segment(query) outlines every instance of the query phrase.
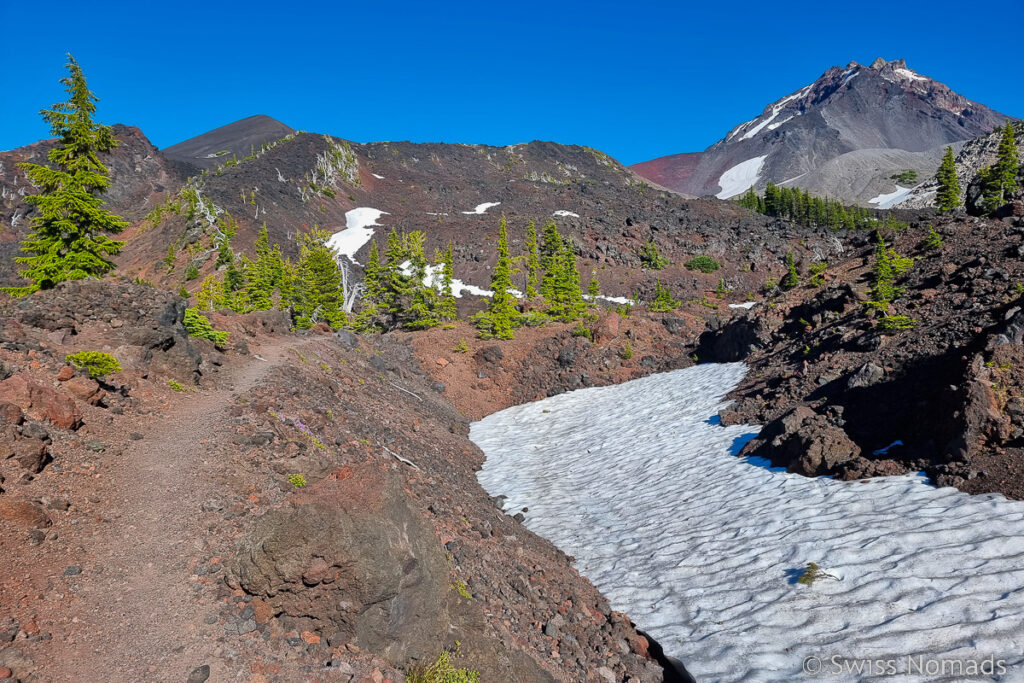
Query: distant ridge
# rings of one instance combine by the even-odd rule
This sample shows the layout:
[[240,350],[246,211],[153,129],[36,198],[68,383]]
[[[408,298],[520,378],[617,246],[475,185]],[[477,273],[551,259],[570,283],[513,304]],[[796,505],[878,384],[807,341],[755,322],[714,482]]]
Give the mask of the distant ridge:
[[200,168],[213,168],[233,157],[242,158],[250,154],[251,150],[259,148],[263,143],[272,142],[295,132],[292,128],[266,115],[255,115],[228,124],[163,149],[162,152],[166,158]]

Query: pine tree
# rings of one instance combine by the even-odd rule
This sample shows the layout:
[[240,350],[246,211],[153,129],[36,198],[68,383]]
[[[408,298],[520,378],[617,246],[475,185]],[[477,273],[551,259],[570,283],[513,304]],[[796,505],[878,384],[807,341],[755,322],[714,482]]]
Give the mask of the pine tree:
[[530,220],[527,226],[526,238],[524,247],[526,254],[526,272],[527,274],[525,292],[527,298],[532,298],[538,296],[538,284],[540,265],[540,261],[538,249],[538,241],[536,227],[534,221]]
[[380,294],[382,285],[381,280],[381,269],[379,255],[379,250],[376,241],[372,241],[367,262],[364,268],[364,300],[376,301]]
[[247,265],[243,269],[246,275],[245,293],[251,310],[270,310],[274,307],[273,297],[274,291],[280,287],[284,269],[284,265],[279,245],[270,246],[267,228],[265,223],[259,233],[255,244],[256,262],[243,261]]
[[679,301],[673,299],[669,288],[661,284],[660,280],[656,280],[655,297],[645,305],[649,312],[666,312],[677,309],[679,305]]
[[796,268],[794,256],[792,249],[790,249],[787,253],[785,261],[787,272],[783,277],[780,284],[785,289],[791,289],[795,287],[799,284],[799,274]]
[[337,252],[327,244],[331,234],[324,230],[315,229],[303,235],[300,247],[300,257],[296,271],[297,277],[293,315],[297,329],[307,329],[318,322],[326,322],[333,329],[338,329],[345,321],[345,315],[341,308],[343,297],[341,275],[337,260]]
[[1009,197],[1017,188],[1017,176],[1020,169],[1020,163],[1018,159],[1018,151],[1012,123],[1007,119],[997,153],[997,160],[993,168],[991,179],[998,189],[1001,203],[1007,201]]
[[426,284],[428,264],[424,248],[425,234],[421,231],[414,231],[403,236],[408,257],[410,274],[409,301],[407,306],[403,305],[400,314],[401,325],[408,329],[426,329],[439,324],[439,300],[437,291]]
[[592,271],[591,277],[590,281],[588,285],[588,293],[590,297],[595,299],[600,293],[600,283],[596,275],[596,271]]
[[555,284],[558,278],[560,270],[560,255],[562,251],[563,241],[556,224],[553,220],[547,223],[543,230],[540,248],[540,260],[544,273],[541,283],[540,294],[546,298],[551,299],[554,294]]
[[509,255],[506,220],[503,215],[499,225],[498,258],[493,273],[491,283],[492,295],[486,309],[473,318],[481,338],[512,339],[518,320],[518,315],[512,295],[508,291],[511,287],[511,261]]
[[20,164],[33,184],[40,188],[40,193],[25,197],[26,202],[38,210],[31,224],[33,230],[21,242],[21,251],[28,255],[16,257],[15,261],[26,267],[18,273],[31,282],[26,286],[1,288],[5,292],[18,296],[50,288],[63,281],[103,276],[116,267],[109,257],[119,254],[125,243],[110,239],[105,233],[120,233],[129,223],[107,211],[100,196],[110,184],[106,168],[97,155],[111,150],[117,143],[110,127],[93,122],[97,98],[88,88],[83,72],[74,58],[68,55],[68,76],[61,80],[70,99],[40,113],[58,141],[48,155],[52,167],[25,162]]
[[643,267],[653,270],[661,270],[669,265],[669,260],[661,256],[654,242],[653,237],[650,237],[645,245],[641,249],[639,253],[640,260]]
[[952,146],[947,146],[940,166],[937,173],[938,187],[935,203],[938,213],[951,212],[961,205],[961,190],[957,176]]
[[440,288],[440,298],[438,306],[439,319],[447,321],[457,320],[458,316],[455,298],[452,290],[454,277],[454,269],[452,245],[449,241],[441,260],[442,266]]

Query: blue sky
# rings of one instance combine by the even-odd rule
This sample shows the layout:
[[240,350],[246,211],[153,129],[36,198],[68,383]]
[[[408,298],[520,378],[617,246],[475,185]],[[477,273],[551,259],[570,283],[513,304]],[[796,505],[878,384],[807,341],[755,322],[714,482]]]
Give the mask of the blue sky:
[[264,113],[302,130],[326,132],[356,141],[402,140],[505,144],[540,139],[594,146],[629,164],[675,152],[704,150],[734,126],[757,115],[766,104],[811,82],[831,65],[904,57],[911,68],[1003,113],[1024,117],[1019,46],[997,31],[1024,23],[1024,0],[994,0],[976,11],[958,2],[812,2],[764,3],[608,2],[424,3],[375,1],[322,3],[117,3],[58,2],[0,2],[0,22],[9,37],[0,42],[0,149],[10,149],[48,136],[37,110],[63,98],[59,83],[67,51],[75,54],[99,98],[99,121],[137,125],[161,148],[250,114]]

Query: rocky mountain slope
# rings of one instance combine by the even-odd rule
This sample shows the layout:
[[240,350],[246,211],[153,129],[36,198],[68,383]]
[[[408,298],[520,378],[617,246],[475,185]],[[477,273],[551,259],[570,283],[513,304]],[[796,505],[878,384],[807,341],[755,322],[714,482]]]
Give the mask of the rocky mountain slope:
[[832,67],[811,84],[767,106],[759,116],[732,129],[727,136],[703,152],[672,155],[631,166],[637,173],[669,188],[697,196],[715,195],[721,199],[736,196],[752,186],[761,190],[767,182],[802,187],[819,196],[828,196],[867,206],[884,204],[886,194],[897,191],[892,175],[914,170],[922,179],[935,173],[943,146],[987,134],[1008,118],[956,93],[943,84],[911,70],[902,59],[888,62],[880,58],[867,67],[851,61],[846,67]]
[[[539,142],[501,147],[393,142],[358,144],[317,133],[290,134],[244,158],[232,159],[203,172],[152,147],[136,128],[117,127],[120,144],[108,158],[113,183],[108,198],[111,209],[133,222],[122,237],[128,244],[117,260],[122,273],[177,292],[182,286],[194,292],[205,275],[216,272],[214,237],[227,223],[237,226],[232,249],[251,254],[259,226],[267,225],[271,241],[280,244],[285,255],[295,257],[299,234],[317,226],[336,233],[345,230],[354,209],[383,211],[351,256],[362,263],[369,248],[369,234],[382,247],[388,229],[425,231],[427,254],[453,241],[456,278],[481,289],[489,286],[499,216],[508,216],[513,255],[522,251],[527,221],[555,221],[576,246],[582,278],[596,274],[604,296],[627,298],[651,296],[656,278],[672,287],[677,298],[697,302],[712,294],[722,277],[733,294],[723,301],[740,301],[758,288],[770,272],[779,272],[791,237],[799,234],[803,248],[826,258],[838,244],[824,232],[788,226],[722,202],[690,199],[652,186],[607,155],[590,148]],[[16,242],[27,232],[31,214],[21,198],[31,192],[17,161],[42,161],[50,143],[44,142],[0,155],[0,283],[14,282]],[[243,144],[251,129],[245,121],[208,133],[216,142],[201,148]],[[637,252],[651,239],[671,264],[659,272],[644,270]],[[709,274],[684,269],[684,262],[703,253],[723,263],[722,270]],[[226,129],[246,134],[237,140],[223,136]],[[478,305],[468,296],[459,303],[468,310]],[[197,267],[199,277],[188,279],[189,264]]]
[[[958,181],[962,191],[968,191],[980,170],[994,163],[1002,133],[996,131],[989,134],[964,143],[955,158]],[[938,185],[937,177],[933,173],[928,179],[914,187],[912,192],[904,199],[895,204],[895,208],[904,209],[919,209],[933,207]],[[1016,122],[1014,127],[1021,163],[1024,163],[1024,123]],[[973,204],[978,196],[974,196],[969,203]]]
[[766,425],[760,435],[743,452],[766,457],[776,464],[810,476],[832,474],[849,479],[924,470],[941,485],[953,485],[973,493],[997,491],[1018,499],[1024,498],[1024,472],[1020,468],[1024,431],[1024,385],[1017,369],[1024,349],[1020,334],[1024,283],[1024,203],[1017,199],[1006,219],[950,217],[933,224],[942,241],[941,247],[927,241],[929,223],[918,222],[905,232],[885,234],[891,249],[914,260],[909,270],[895,284],[900,293],[887,312],[900,324],[889,328],[867,307],[876,256],[875,237],[863,233],[848,242],[851,251],[830,267],[826,284],[819,289],[807,283],[729,321],[718,330],[704,333],[698,355],[707,360],[747,360],[752,370],[734,394],[737,404],[721,416],[724,423],[748,422]]

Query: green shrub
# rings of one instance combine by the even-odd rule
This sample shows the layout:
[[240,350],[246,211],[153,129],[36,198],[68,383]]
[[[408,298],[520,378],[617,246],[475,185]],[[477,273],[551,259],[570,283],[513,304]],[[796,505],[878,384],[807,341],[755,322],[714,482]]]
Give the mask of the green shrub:
[[219,347],[226,344],[229,336],[228,332],[214,330],[209,320],[202,315],[194,308],[189,308],[185,311],[183,323],[189,335],[197,338],[209,340]]
[[670,289],[666,286],[663,286],[660,281],[656,281],[656,285],[655,296],[653,300],[647,303],[646,307],[649,312],[665,312],[674,310],[678,307],[680,302],[672,298]]
[[706,255],[699,255],[687,261],[684,265],[688,270],[694,270],[706,273],[711,273],[717,271],[722,265],[714,259]]
[[195,263],[190,262],[186,269],[186,273],[185,276],[188,281],[194,280],[199,277],[200,272],[198,268]]
[[307,481],[304,475],[300,473],[293,473],[288,478],[289,483],[298,488],[303,487],[307,485]]
[[824,275],[827,269],[828,265],[827,261],[820,261],[811,264],[809,268],[810,277],[809,282],[813,287],[821,287],[824,283]]
[[895,331],[910,330],[914,328],[915,322],[907,316],[903,315],[895,315],[891,316],[886,316],[879,319],[877,325],[879,329],[886,331]]
[[586,338],[592,341],[593,337],[592,330],[582,322],[580,322],[572,329],[572,336]]
[[175,380],[171,378],[168,382],[169,387],[176,392],[182,392],[185,390],[184,386]]
[[467,584],[463,581],[457,580],[451,584],[451,588],[457,592],[460,596],[466,599],[471,600],[473,595],[469,592]]
[[451,655],[446,651],[441,653],[435,662],[429,665],[417,664],[410,668],[406,675],[406,683],[479,683],[481,674],[475,670],[456,668],[451,663]]
[[943,246],[944,242],[940,234],[935,230],[933,226],[929,225],[928,234],[921,243],[922,248],[926,250],[937,250]]
[[813,585],[814,582],[821,579],[827,579],[838,580],[838,577],[825,572],[814,562],[809,562],[797,581],[798,583],[809,586]]
[[918,178],[918,174],[916,170],[908,170],[897,174],[893,174],[890,178],[896,182],[905,184],[916,183]]
[[653,270],[661,270],[669,265],[669,260],[661,256],[659,251],[652,238],[649,238],[648,242],[642,247],[638,254],[643,267]]
[[469,351],[469,347],[467,342],[463,337],[456,345],[453,349],[454,352],[459,353],[465,353]]
[[90,378],[95,379],[119,372],[121,367],[118,361],[111,354],[95,351],[82,351],[65,356],[65,361],[76,368],[86,370]]
[[627,340],[625,345],[620,352],[620,356],[623,360],[627,360],[631,359],[634,355],[634,351],[629,340]]

